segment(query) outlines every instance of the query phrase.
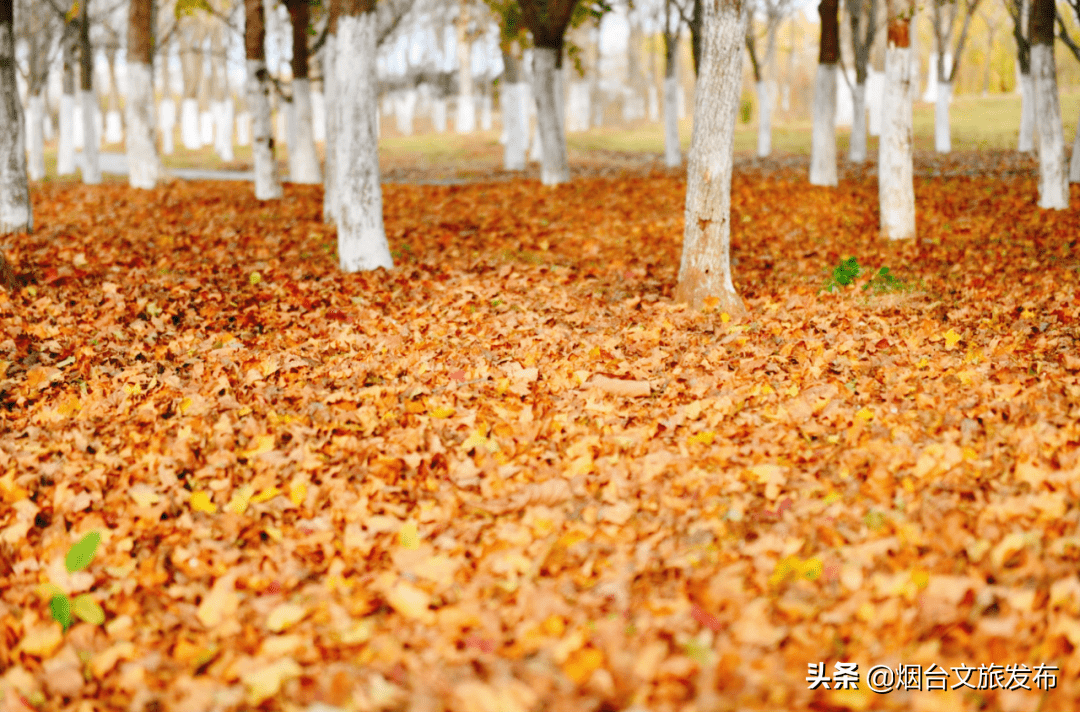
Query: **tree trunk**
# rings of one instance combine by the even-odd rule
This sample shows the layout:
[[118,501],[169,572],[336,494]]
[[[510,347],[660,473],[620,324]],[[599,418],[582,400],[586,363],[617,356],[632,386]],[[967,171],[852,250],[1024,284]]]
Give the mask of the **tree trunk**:
[[1070,162],[1069,181],[1072,183],[1080,183],[1080,124],[1078,124],[1076,134],[1074,138],[1074,142],[1072,154]]
[[394,267],[385,234],[378,157],[376,51],[376,17],[373,0],[347,0],[338,21],[337,36],[337,91],[341,102],[339,120],[337,176],[340,199],[337,218],[339,263],[343,271],[352,272]]
[[535,47],[533,51],[533,74],[540,146],[542,154],[541,173],[541,181],[543,185],[555,185],[566,182],[570,178],[563,119],[560,109],[561,103],[558,98],[557,64],[559,49],[544,47]]
[[153,75],[151,63],[152,57],[152,0],[132,0],[130,7],[127,56],[127,80],[128,84],[126,102],[127,120],[126,146],[129,169],[129,183],[133,188],[153,189],[161,176],[162,168],[156,145]]
[[258,200],[280,199],[283,195],[274,148],[272,129],[270,99],[270,82],[265,60],[265,29],[262,0],[245,0],[246,17],[245,38],[248,90],[248,102],[252,115],[252,122],[255,195]]
[[524,170],[526,166],[526,154],[528,135],[528,108],[526,104],[526,84],[521,81],[520,60],[508,51],[503,53],[505,71],[503,77],[505,82],[500,93],[502,105],[502,117],[506,141],[504,147],[504,169],[510,171]]
[[471,46],[468,36],[468,16],[466,10],[466,5],[462,2],[461,9],[462,14],[457,23],[458,34],[457,39],[459,92],[457,101],[456,130],[459,133],[473,133],[476,127],[475,106],[471,66]]
[[323,220],[327,223],[336,223],[338,212],[337,167],[337,143],[339,116],[339,105],[337,69],[336,10],[336,0],[331,0],[331,24],[324,45],[323,52],[325,111],[325,161],[323,179],[324,190],[323,207]]
[[43,125],[44,115],[44,96],[42,91],[28,95],[28,118],[27,122],[28,134],[28,176],[30,180],[43,180],[45,175]]
[[819,59],[814,88],[814,100],[810,176],[809,181],[812,185],[837,186],[836,122],[838,63],[840,56],[838,14],[838,0],[821,0],[818,9],[821,21]]
[[912,116],[913,82],[917,72],[911,59],[910,34],[911,20],[889,17],[885,67],[885,77],[882,101],[882,124],[879,145],[879,190],[880,226],[882,235],[891,240],[911,239],[915,237],[915,214],[912,143]]
[[952,88],[951,82],[937,79],[937,94],[935,100],[935,148],[938,153],[947,153],[951,151],[951,138],[949,108],[951,100]]
[[771,153],[771,102],[766,81],[755,81],[755,91],[758,107],[757,157],[765,158]]
[[80,96],[82,109],[84,144],[83,153],[82,179],[84,184],[93,185],[100,184],[102,179],[99,158],[99,139],[96,128],[96,114],[99,109],[96,95],[93,86],[93,63],[92,48],[89,37],[89,0],[82,0],[81,7],[80,39],[81,69],[81,87]]
[[1018,152],[1034,152],[1035,107],[1034,88],[1034,82],[1031,72],[1020,72],[1019,82],[1021,97],[1021,115],[1018,145]]
[[[13,27],[13,0],[0,0],[0,235],[32,230],[32,214],[26,168],[25,141],[25,122],[20,102],[16,79],[15,45]],[[10,268],[4,259],[0,264],[5,283],[12,289]]]
[[1064,161],[1064,142],[1054,54],[1056,9],[1054,0],[1032,0],[1029,24],[1031,74],[1034,81],[1034,110],[1039,142],[1039,208],[1064,210],[1069,208],[1069,190]]
[[295,183],[316,184],[321,182],[320,168],[315,145],[313,129],[307,34],[310,16],[308,0],[290,0],[287,5],[292,25],[292,46],[293,102],[291,116],[294,124],[289,136],[295,141],[289,148],[290,180]]
[[861,163],[867,160],[867,110],[866,97],[867,87],[865,81],[855,83],[853,94],[853,120],[851,136],[849,147],[849,161],[853,163]]
[[836,140],[836,118],[838,69],[836,64],[818,63],[814,89],[813,126],[810,174],[809,181],[811,185],[826,186],[836,186],[838,182]]
[[678,121],[678,105],[677,50],[678,36],[667,34],[665,38],[665,69],[663,105],[664,109],[665,165],[672,168],[681,166],[682,160]]
[[1034,80],[1035,110],[1038,131],[1039,185],[1038,207],[1045,209],[1066,210],[1069,206],[1069,191],[1066,176],[1063,132],[1052,43],[1037,43],[1033,38],[1031,49],[1031,73]]
[[733,285],[730,261],[730,223],[731,185],[735,124],[740,92],[746,17],[735,0],[714,0],[704,4],[701,57],[695,93],[694,121],[688,167],[684,241],[678,283],[675,292],[675,299],[698,309],[715,299],[717,309],[731,315],[744,315],[746,310]]
[[76,61],[77,44],[78,40],[76,26],[68,24],[61,39],[63,60],[62,89],[60,105],[58,158],[57,173],[61,176],[74,174],[76,170],[74,137],[75,131],[74,111],[75,107]]

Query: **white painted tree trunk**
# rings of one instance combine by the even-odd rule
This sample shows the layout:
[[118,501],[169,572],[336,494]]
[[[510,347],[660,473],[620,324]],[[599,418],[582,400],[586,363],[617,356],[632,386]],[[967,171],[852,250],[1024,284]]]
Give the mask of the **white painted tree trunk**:
[[44,137],[43,133],[44,123],[44,93],[39,93],[28,96],[27,125],[28,151],[28,176],[30,180],[42,180],[45,176],[44,149]]
[[146,64],[129,60],[126,65],[127,81],[126,107],[127,122],[126,150],[129,169],[129,183],[132,188],[153,189],[161,177],[162,169],[155,138],[154,93],[152,68]]
[[433,100],[432,118],[435,131],[440,134],[446,132],[447,128],[447,102],[445,98],[440,97]]
[[1018,146],[1019,152],[1032,152],[1035,148],[1034,142],[1035,116],[1034,81],[1031,73],[1019,73],[1019,82],[1021,97],[1021,116]]
[[1038,207],[1045,209],[1066,210],[1069,206],[1069,190],[1066,176],[1064,142],[1055,63],[1052,45],[1038,43],[1031,46],[1031,74],[1034,81],[1035,115],[1037,123],[1039,147],[1038,153],[1040,178]]
[[200,112],[199,117],[199,132],[200,142],[202,146],[209,146],[214,144],[214,118],[212,112],[208,110]]
[[395,99],[395,117],[397,129],[402,135],[409,136],[413,134],[416,109],[418,98],[418,91],[414,88],[410,88],[396,93]]
[[215,152],[224,161],[231,161],[235,158],[233,149],[234,137],[235,111],[232,99],[229,97],[215,104]]
[[892,240],[915,238],[915,209],[913,175],[912,134],[912,84],[916,75],[911,60],[912,48],[889,45],[886,50],[884,83],[882,99],[882,128],[879,146],[879,191],[880,225],[883,236]]
[[84,148],[85,142],[85,131],[84,114],[81,97],[76,89],[74,109],[73,110],[73,144],[76,151],[80,151]]
[[293,183],[316,184],[321,182],[320,168],[314,140],[310,86],[309,79],[293,79],[293,110],[295,143],[294,150],[290,152],[290,178]]
[[952,88],[951,83],[938,81],[935,102],[935,148],[938,153],[947,153],[951,151],[951,132],[949,110],[949,106],[951,102]]
[[159,125],[162,138],[162,153],[165,155],[170,155],[175,151],[174,140],[176,117],[176,107],[174,102],[171,98],[166,98],[161,101],[159,108]]
[[123,124],[119,110],[111,110],[106,114],[105,121],[105,143],[112,144],[118,144],[123,142]]
[[556,71],[557,50],[543,47],[536,47],[533,51],[533,75],[541,153],[541,181],[543,185],[556,185],[569,181],[570,175],[565,137],[563,109],[558,92],[560,88]]
[[767,157],[771,151],[771,102],[766,82],[758,80],[755,84],[755,93],[758,105],[757,157]]
[[867,157],[867,108],[866,101],[867,87],[865,82],[861,83],[856,82],[853,86],[853,116],[852,129],[849,147],[849,162],[858,163],[865,162]]
[[655,123],[659,120],[659,104],[657,88],[654,84],[650,83],[647,89],[648,118],[650,122]]
[[312,120],[314,141],[317,143],[324,143],[326,139],[325,127],[326,125],[326,102],[324,93],[321,91],[312,91]]
[[75,109],[75,95],[63,93],[60,99],[59,138],[57,171],[60,176],[74,174],[76,169],[75,158],[75,143],[74,139],[75,127],[74,117]]
[[838,75],[837,64],[818,64],[815,78],[810,176],[809,181],[812,185],[825,186],[836,186],[838,182],[837,169],[836,134],[837,85]]
[[80,95],[82,110],[84,140],[82,170],[82,183],[90,185],[96,185],[101,183],[102,179],[99,157],[99,143],[95,118],[97,106],[97,99],[94,90],[81,90]]
[[1078,124],[1074,142],[1070,165],[1069,180],[1073,183],[1080,183],[1080,124]]
[[704,3],[703,49],[695,92],[694,122],[688,166],[684,237],[676,299],[697,308],[717,299],[715,306],[718,311],[734,315],[745,314],[745,309],[733,286],[730,259],[730,215],[735,121],[739,102],[746,17],[734,0]]
[[376,52],[376,17],[373,11],[358,16],[344,15],[339,18],[337,34],[336,93],[340,99],[339,130],[337,141],[337,184],[340,195],[337,219],[339,261],[342,271],[351,272],[393,267],[384,227],[378,156]]
[[196,150],[202,147],[201,135],[199,130],[198,107],[198,100],[191,98],[184,98],[181,104],[181,140],[184,147],[190,150]]
[[28,231],[33,227],[32,214],[26,169],[25,138],[25,119],[20,102],[15,65],[15,45],[11,23],[5,22],[0,25],[0,234]]
[[325,144],[324,148],[325,158],[323,180],[324,189],[323,206],[323,219],[325,223],[336,223],[338,212],[337,161],[340,103],[337,73],[337,46],[336,35],[328,33],[324,46],[324,52],[322,64],[324,72],[325,104]]
[[466,134],[474,132],[476,127],[475,104],[473,94],[459,94],[457,98],[456,117],[455,128],[457,133]]
[[870,69],[867,84],[867,94],[868,114],[867,131],[870,136],[880,136],[882,121],[882,108],[884,85],[884,74]]
[[248,82],[248,104],[252,113],[252,125],[255,195],[258,200],[268,200],[281,198],[283,194],[277,163],[273,148],[271,111],[269,95],[269,81],[264,60],[250,60],[246,61]]
[[237,145],[245,147],[251,145],[252,122],[252,118],[249,111],[243,111],[236,117],[236,135]]
[[678,109],[677,105],[678,93],[677,78],[672,76],[664,79],[664,109],[665,165],[669,167],[678,167],[682,165],[681,149],[678,126]]
[[528,108],[526,104],[527,85],[521,82],[506,85],[502,93],[503,103],[503,122],[506,135],[506,142],[504,148],[504,168],[509,171],[517,171],[524,170],[526,166],[526,145],[528,138]]
[[492,130],[493,123],[492,108],[492,98],[489,92],[482,95],[481,104],[480,127],[482,131],[488,131]]

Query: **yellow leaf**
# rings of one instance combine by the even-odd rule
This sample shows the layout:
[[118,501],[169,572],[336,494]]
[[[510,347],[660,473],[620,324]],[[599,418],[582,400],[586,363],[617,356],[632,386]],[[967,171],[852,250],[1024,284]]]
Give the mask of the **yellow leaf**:
[[954,346],[960,341],[962,337],[951,328],[944,335],[948,348],[952,348]]
[[869,409],[864,407],[855,414],[855,418],[868,422],[874,418],[874,413]]
[[450,418],[455,412],[455,408],[448,406],[439,406],[429,409],[429,414],[435,418]]
[[71,417],[81,409],[81,403],[79,398],[76,395],[72,394],[63,400],[57,410],[63,417]]
[[253,488],[249,485],[242,485],[235,493],[226,507],[229,511],[239,515],[245,512],[251,499]]
[[291,483],[289,497],[290,501],[296,506],[300,506],[305,500],[307,496],[307,484],[302,481],[295,481]]
[[247,689],[247,703],[253,707],[259,706],[264,701],[278,694],[283,684],[290,679],[300,676],[303,670],[292,658],[281,658],[270,665],[242,675],[241,679]]
[[916,367],[920,369],[928,368],[929,363],[928,358],[924,357],[917,362]]
[[227,574],[218,578],[213,585],[196,610],[196,616],[203,625],[208,628],[214,628],[235,614],[239,607],[239,597],[235,590],[236,576]]
[[578,649],[571,653],[563,666],[563,670],[569,678],[579,685],[588,680],[592,673],[602,666],[604,659],[603,653],[597,649],[589,647]]
[[726,323],[730,322],[731,318],[729,314],[725,312],[720,314],[720,318],[722,323]]
[[251,458],[274,450],[275,438],[273,435],[262,435],[253,439],[250,443],[254,447],[240,453],[242,457]]
[[275,486],[265,489],[251,497],[250,502],[252,504],[259,504],[270,500],[283,492]]
[[305,617],[307,613],[307,609],[301,605],[288,603],[283,603],[275,607],[269,614],[267,620],[267,629],[275,633],[279,633],[293,626]]
[[60,625],[55,622],[51,621],[35,627],[29,630],[20,642],[18,647],[26,654],[43,658],[48,658],[63,643],[63,636]]
[[209,494],[206,491],[200,490],[192,492],[189,501],[189,505],[193,511],[213,514],[217,512],[217,508],[212,502]]
[[406,618],[415,619],[429,624],[434,622],[435,614],[429,609],[430,597],[424,590],[403,581],[396,584],[386,595],[387,601],[392,608]]
[[702,431],[688,438],[688,444],[699,443],[708,446],[713,444],[716,436],[715,432],[711,431]]
[[187,410],[192,406],[193,402],[190,397],[186,397],[179,403],[178,409],[181,415],[186,414]]
[[262,279],[260,272],[254,270],[249,276],[249,282],[252,286],[261,283]]
[[417,525],[415,521],[406,521],[399,532],[399,543],[404,549],[415,550],[419,548],[420,542]]

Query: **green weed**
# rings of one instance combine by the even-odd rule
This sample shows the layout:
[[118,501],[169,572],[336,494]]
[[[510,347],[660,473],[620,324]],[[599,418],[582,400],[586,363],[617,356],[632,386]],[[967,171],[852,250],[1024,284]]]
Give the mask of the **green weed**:
[[[62,627],[65,632],[72,624],[74,615],[94,625],[102,625],[106,618],[103,610],[90,594],[82,594],[72,599],[55,584],[46,584],[46,592],[49,596],[51,615]],[[88,567],[93,559],[101,539],[100,533],[92,530],[70,547],[65,557],[65,567],[69,573],[74,573]]]

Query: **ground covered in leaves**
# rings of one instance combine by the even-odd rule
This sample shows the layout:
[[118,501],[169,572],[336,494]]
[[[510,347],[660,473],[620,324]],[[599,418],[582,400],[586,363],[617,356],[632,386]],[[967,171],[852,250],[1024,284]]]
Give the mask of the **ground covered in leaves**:
[[[1031,169],[1007,157],[972,170],[922,171],[916,185],[920,239],[887,246],[877,237],[876,182],[855,170],[834,190],[807,186],[804,165],[743,163],[733,185],[734,281],[751,314],[740,322],[713,310],[693,314],[671,302],[680,252],[684,177],[664,172],[581,178],[553,190],[522,180],[454,186],[386,185],[386,226],[398,266],[391,272],[345,276],[337,271],[333,231],[321,223],[320,189],[291,185],[282,201],[258,204],[246,184],[175,183],[145,194],[120,186],[35,185],[36,232],[7,250],[32,282],[16,295],[0,294],[0,702],[2,710],[400,710],[424,712],[807,709],[1060,710],[1080,706],[1080,497],[1077,212],[1038,212]],[[870,691],[865,675],[873,665],[984,669],[955,691]],[[63,632],[49,608],[57,590],[99,603],[104,623],[79,620]],[[843,661],[859,664],[859,689],[808,689],[808,665],[821,662],[827,676]],[[989,666],[1058,666],[1056,688],[1024,690]],[[72,545],[93,530],[102,540],[88,568],[70,572],[64,561]],[[864,271],[834,271],[852,256]]]

